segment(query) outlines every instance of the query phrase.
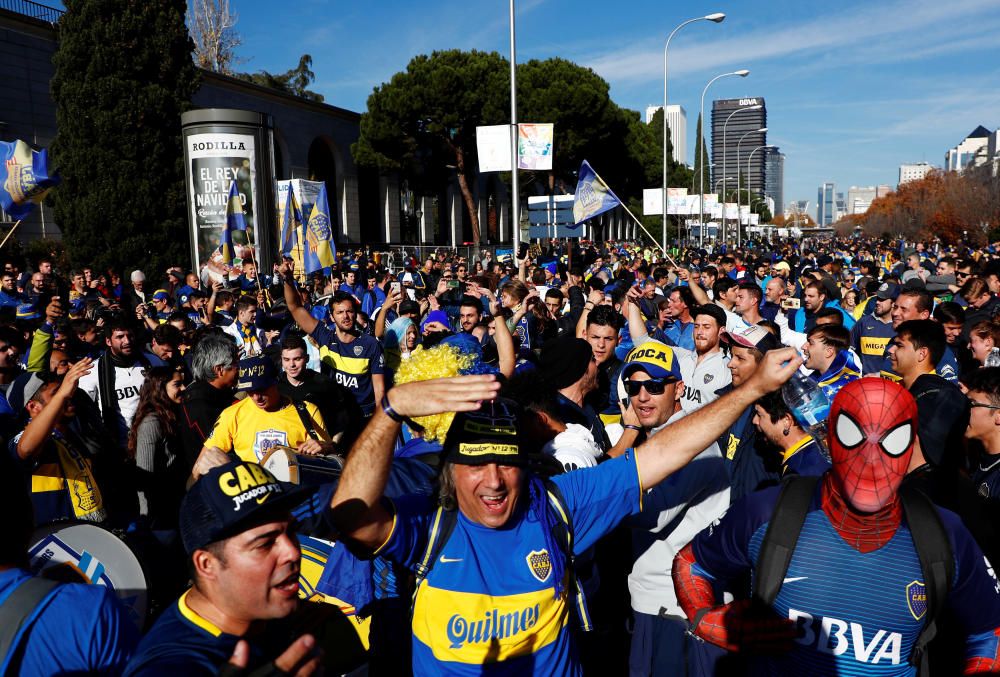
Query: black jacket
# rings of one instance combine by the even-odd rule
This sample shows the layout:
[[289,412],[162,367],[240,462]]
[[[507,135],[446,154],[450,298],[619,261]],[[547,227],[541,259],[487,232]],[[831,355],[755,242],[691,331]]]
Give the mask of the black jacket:
[[211,433],[220,413],[234,401],[233,391],[218,389],[204,381],[196,380],[184,391],[184,399],[179,406],[178,423],[178,436],[180,440],[182,458],[189,472],[197,458],[205,441]]

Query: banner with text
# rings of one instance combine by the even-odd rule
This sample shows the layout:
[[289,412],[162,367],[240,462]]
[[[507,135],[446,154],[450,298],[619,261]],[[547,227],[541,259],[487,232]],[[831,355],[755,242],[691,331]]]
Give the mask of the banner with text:
[[554,125],[550,123],[519,123],[518,128],[518,165],[519,169],[548,171],[552,170]]
[[247,225],[246,232],[236,237],[233,246],[235,259],[242,259],[245,246],[254,243],[256,230],[255,206],[258,202],[255,189],[255,151],[254,136],[241,134],[213,133],[191,135],[185,140],[189,145],[188,154],[191,164],[191,182],[189,194],[198,252],[198,261],[221,263],[220,245],[226,224],[226,211],[231,185],[235,182]]

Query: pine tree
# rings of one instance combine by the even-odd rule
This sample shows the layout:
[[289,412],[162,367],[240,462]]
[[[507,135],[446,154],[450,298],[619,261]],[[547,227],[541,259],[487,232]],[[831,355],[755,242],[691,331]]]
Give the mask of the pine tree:
[[188,108],[199,81],[192,59],[193,45],[184,23],[186,1],[134,2],[130,0],[65,0],[66,13],[59,22],[59,46],[52,59],[56,70],[50,85],[56,105],[57,135],[52,145],[53,159],[64,181],[53,193],[54,212],[74,263],[116,268],[137,267],[160,273],[167,265],[187,261],[189,256],[180,114]]

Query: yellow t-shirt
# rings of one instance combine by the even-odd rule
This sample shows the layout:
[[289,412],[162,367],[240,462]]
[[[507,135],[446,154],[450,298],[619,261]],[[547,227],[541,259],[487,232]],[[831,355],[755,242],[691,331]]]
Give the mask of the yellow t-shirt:
[[[250,399],[246,398],[228,407],[222,411],[211,434],[204,444],[216,447],[225,452],[234,451],[244,461],[258,463],[274,446],[296,447],[310,438],[295,407],[290,401],[282,408],[274,412],[268,412],[260,408]],[[314,405],[307,402],[305,406],[322,439],[325,435],[325,424],[321,415]]]

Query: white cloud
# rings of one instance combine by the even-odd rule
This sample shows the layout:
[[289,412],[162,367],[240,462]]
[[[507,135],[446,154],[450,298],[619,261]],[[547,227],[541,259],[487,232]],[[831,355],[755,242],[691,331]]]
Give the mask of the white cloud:
[[[742,67],[752,68],[761,61],[796,55],[819,54],[838,49],[835,60],[850,59],[854,50],[878,50],[883,60],[904,60],[960,48],[971,49],[984,44],[986,36],[969,37],[983,30],[982,18],[997,9],[996,0],[957,0],[943,4],[938,0],[911,0],[843,10],[796,24],[778,25],[774,22],[732,37],[710,37],[713,28],[708,27],[698,36],[673,45],[670,52],[671,73],[688,74]],[[609,52],[585,62],[600,74],[617,85],[662,78],[663,35],[624,49]]]

